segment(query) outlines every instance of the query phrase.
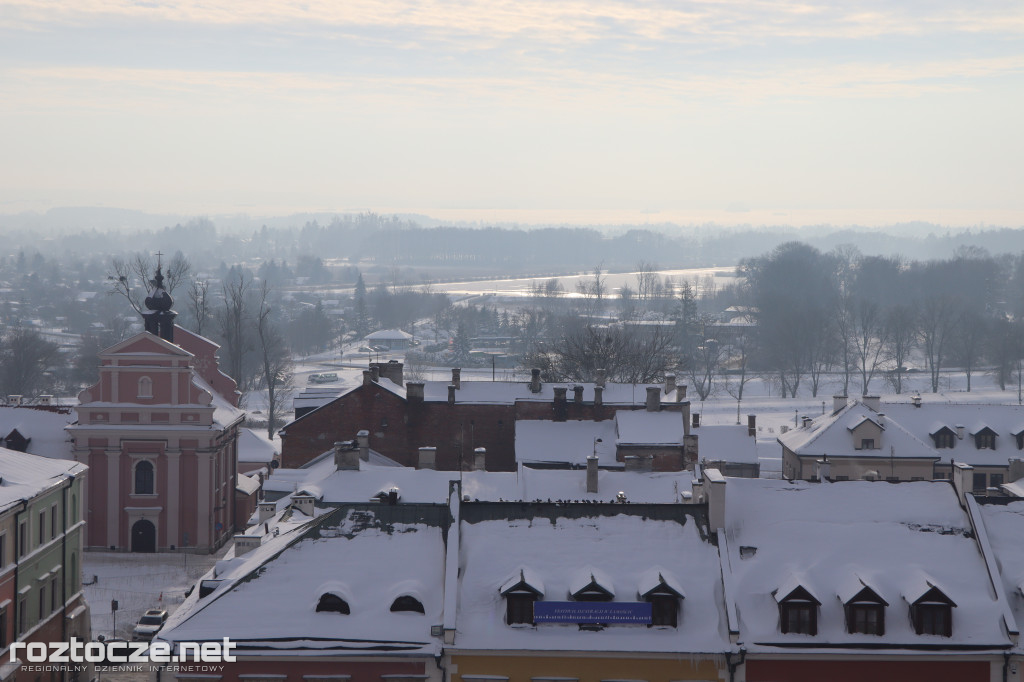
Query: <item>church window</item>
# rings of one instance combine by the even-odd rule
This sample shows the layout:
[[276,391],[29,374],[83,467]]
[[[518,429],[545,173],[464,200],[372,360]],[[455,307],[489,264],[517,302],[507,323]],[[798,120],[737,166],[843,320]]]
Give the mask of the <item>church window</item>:
[[134,493],[138,495],[147,495],[154,494],[154,468],[152,463],[147,460],[140,460],[135,467],[135,480]]
[[147,376],[142,376],[138,382],[138,398],[153,398],[152,387],[152,380]]

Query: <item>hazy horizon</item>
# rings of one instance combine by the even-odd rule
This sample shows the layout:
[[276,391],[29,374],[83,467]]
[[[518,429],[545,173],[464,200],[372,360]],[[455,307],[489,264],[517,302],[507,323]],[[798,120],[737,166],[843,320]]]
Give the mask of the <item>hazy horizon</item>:
[[653,222],[764,224],[874,224],[921,220],[947,225],[1024,225],[1024,140],[1018,119],[1024,101],[1024,6],[1016,2],[894,3],[877,0],[809,5],[796,2],[626,2],[622,0],[519,2],[382,2],[175,2],[7,0],[0,8],[0,117],[6,136],[0,170],[0,212],[44,211],[56,206],[108,206],[187,215],[359,211],[418,213],[470,221],[602,223]]

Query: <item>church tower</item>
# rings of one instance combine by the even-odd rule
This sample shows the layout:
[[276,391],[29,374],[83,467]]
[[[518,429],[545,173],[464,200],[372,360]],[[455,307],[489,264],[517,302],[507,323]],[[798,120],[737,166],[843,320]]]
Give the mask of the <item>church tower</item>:
[[177,314],[172,310],[173,300],[165,288],[161,265],[158,264],[155,276],[152,282],[154,288],[151,296],[147,296],[144,301],[147,311],[142,313],[146,331],[170,342],[174,343],[174,320]]

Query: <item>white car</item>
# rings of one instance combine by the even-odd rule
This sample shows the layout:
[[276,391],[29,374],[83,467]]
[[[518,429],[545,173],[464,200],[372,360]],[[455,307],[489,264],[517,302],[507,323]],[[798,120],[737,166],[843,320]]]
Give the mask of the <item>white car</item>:
[[132,639],[134,641],[151,641],[156,633],[158,632],[168,617],[167,611],[162,609],[150,609],[141,617],[134,629]]

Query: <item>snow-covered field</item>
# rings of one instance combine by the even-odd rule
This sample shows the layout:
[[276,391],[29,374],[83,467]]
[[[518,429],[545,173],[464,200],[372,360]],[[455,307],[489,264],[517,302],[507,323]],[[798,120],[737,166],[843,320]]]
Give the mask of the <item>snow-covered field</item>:
[[[184,600],[184,593],[221,558],[231,544],[227,543],[216,555],[171,554],[167,553],[141,554],[102,552],[88,552],[84,554],[82,571],[85,595],[91,611],[93,636],[116,637],[130,640],[134,626],[148,608],[163,608],[172,613]],[[115,618],[111,610],[111,600],[119,601],[114,632]]]

